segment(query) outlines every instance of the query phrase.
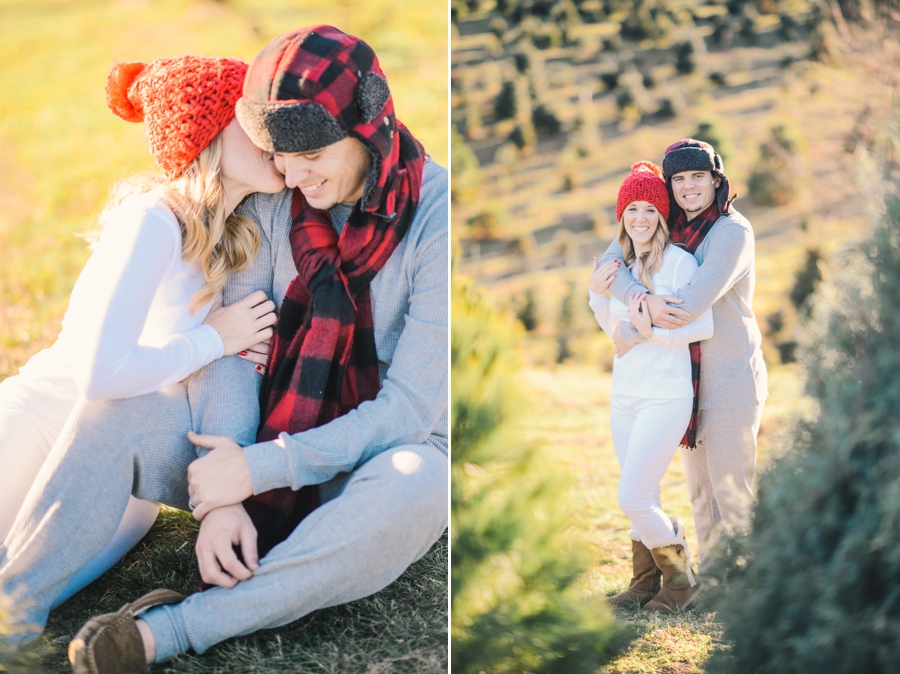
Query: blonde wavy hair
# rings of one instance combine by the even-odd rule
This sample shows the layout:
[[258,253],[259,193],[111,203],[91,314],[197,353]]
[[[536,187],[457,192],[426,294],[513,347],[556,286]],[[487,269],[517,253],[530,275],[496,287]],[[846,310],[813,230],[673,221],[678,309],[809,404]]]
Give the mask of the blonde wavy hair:
[[618,239],[623,251],[623,259],[629,268],[635,267],[638,279],[650,292],[654,292],[651,276],[661,268],[664,255],[670,243],[668,226],[661,213],[657,211],[659,222],[650,243],[650,250],[639,257],[636,254],[632,240],[626,230],[624,220],[624,213],[619,222]]
[[179,179],[169,180],[160,174],[140,173],[120,181],[112,187],[110,200],[100,217],[98,229],[81,235],[94,245],[99,238],[110,213],[128,197],[145,193],[156,188],[162,188],[163,200],[176,216],[181,226],[182,238],[182,259],[190,263],[198,262],[203,272],[206,284],[191,299],[190,308],[193,313],[213,299],[223,287],[229,275],[247,269],[256,257],[260,246],[260,237],[257,226],[251,218],[234,213],[226,215],[226,196],[221,176],[221,163],[223,146],[221,131],[186,169]]

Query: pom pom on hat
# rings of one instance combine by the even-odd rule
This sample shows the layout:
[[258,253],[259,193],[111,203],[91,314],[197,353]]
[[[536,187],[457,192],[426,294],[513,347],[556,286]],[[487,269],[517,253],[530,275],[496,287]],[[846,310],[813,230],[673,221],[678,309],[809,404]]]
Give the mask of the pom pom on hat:
[[641,161],[633,164],[631,174],[627,177],[620,187],[616,204],[616,214],[617,220],[621,220],[625,208],[631,203],[637,201],[645,201],[655,205],[663,219],[669,218],[670,205],[668,191],[660,167],[649,161]]
[[632,175],[633,174],[643,171],[649,171],[653,173],[662,180],[663,178],[663,174],[660,167],[652,162],[648,161],[640,161],[631,166]]
[[127,62],[114,65],[110,71],[107,78],[106,88],[107,104],[111,111],[119,118],[129,122],[142,122],[144,118],[143,111],[138,100],[138,108],[134,108],[136,103],[129,99],[128,92],[135,79],[146,70],[147,64],[142,62]]
[[138,62],[116,64],[107,77],[107,103],[112,112],[125,121],[145,123],[152,157],[170,180],[180,177],[186,168],[234,118],[236,103],[241,96],[247,65],[238,59],[188,55],[174,58],[158,58],[146,64]]

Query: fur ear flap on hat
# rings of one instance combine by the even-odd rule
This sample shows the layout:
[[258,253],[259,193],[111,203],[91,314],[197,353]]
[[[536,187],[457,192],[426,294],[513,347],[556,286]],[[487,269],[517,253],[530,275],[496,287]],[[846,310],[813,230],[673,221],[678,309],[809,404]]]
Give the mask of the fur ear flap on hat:
[[129,99],[128,92],[132,84],[147,68],[147,64],[142,62],[127,62],[114,65],[108,75],[106,86],[107,104],[111,111],[117,116],[125,121],[137,123],[142,122],[144,118],[143,110],[140,106],[136,108],[134,102]]
[[367,124],[373,120],[383,108],[390,97],[390,93],[386,79],[375,73],[370,72],[362,77],[357,87],[356,98],[363,120]]

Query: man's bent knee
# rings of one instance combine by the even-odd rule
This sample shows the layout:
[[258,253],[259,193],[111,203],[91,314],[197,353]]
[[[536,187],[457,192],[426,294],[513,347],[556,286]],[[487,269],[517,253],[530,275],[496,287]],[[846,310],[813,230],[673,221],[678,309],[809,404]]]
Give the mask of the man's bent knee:
[[445,455],[429,444],[405,445],[388,450],[371,461],[376,462],[372,467],[386,482],[392,498],[403,503],[403,508],[414,517],[423,517],[438,520],[446,525],[448,505],[448,461]]

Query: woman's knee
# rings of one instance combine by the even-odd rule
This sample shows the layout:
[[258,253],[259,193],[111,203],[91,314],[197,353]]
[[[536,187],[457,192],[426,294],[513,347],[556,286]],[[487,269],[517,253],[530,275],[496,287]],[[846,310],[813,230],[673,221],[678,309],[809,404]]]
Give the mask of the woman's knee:
[[655,504],[654,494],[653,490],[648,491],[629,484],[620,483],[618,493],[618,502],[621,509],[629,518],[651,513]]

